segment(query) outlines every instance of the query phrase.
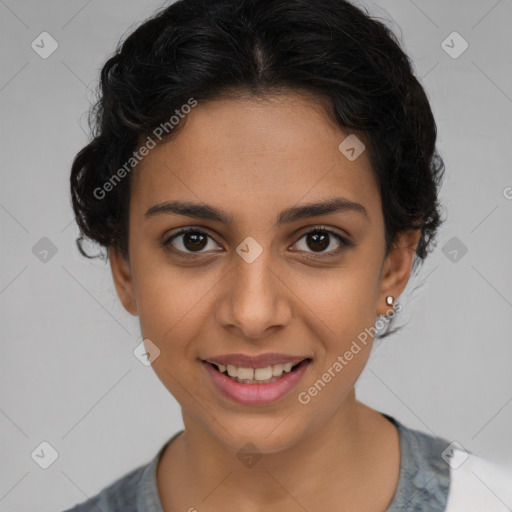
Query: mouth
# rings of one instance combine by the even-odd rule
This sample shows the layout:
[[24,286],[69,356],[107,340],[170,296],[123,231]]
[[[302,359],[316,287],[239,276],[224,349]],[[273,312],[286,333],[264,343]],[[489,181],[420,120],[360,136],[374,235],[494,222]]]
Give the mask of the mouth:
[[266,384],[274,382],[280,379],[287,374],[296,371],[303,362],[312,360],[310,358],[306,358],[294,364],[290,362],[275,364],[257,368],[249,367],[237,367],[236,365],[216,363],[206,360],[202,361],[209,365],[218,372],[228,377],[233,381],[246,384]]
[[215,389],[224,397],[240,404],[249,405],[264,405],[281,399],[289,395],[302,377],[311,363],[313,358],[297,358],[292,362],[277,363],[265,366],[256,367],[244,366],[239,367],[209,360],[202,360],[203,365],[210,377]]

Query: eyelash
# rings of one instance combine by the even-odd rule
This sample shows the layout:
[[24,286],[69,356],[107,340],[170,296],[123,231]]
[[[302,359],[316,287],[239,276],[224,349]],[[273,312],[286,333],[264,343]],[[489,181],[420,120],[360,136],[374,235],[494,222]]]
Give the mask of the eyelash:
[[[296,243],[310,233],[319,232],[326,233],[335,237],[340,243],[340,247],[325,253],[307,253],[312,254],[308,258],[317,260],[336,256],[346,249],[353,247],[355,244],[336,232],[324,226],[317,226],[302,234]],[[186,252],[173,248],[169,245],[175,238],[188,233],[193,233],[205,235],[213,240],[213,237],[206,232],[200,229],[192,227],[188,227],[182,229],[178,232],[167,238],[161,244],[164,248],[166,250],[174,254],[177,254],[186,258],[195,258],[200,257],[206,253],[200,252]]]

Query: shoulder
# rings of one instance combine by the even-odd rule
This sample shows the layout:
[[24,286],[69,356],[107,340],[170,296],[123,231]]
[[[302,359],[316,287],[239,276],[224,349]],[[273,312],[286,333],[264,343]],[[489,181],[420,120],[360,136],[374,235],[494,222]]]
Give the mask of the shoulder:
[[82,503],[76,505],[72,508],[63,512],[98,512],[99,509],[103,512],[136,512],[137,494],[140,483],[145,471],[148,467],[148,464],[138,467],[117,480],[102,490],[95,496]]
[[63,512],[136,512],[140,511],[149,512],[164,512],[159,497],[156,474],[158,463],[167,446],[184,431],[180,430],[176,433],[162,446],[154,457],[149,462],[134,469],[105,488],[95,496]]
[[409,510],[456,512],[510,512],[512,508],[512,470],[500,466],[466,450],[458,443],[406,427],[392,418],[400,431],[402,458],[402,495],[415,496],[407,499]]
[[509,512],[512,508],[512,469],[504,467],[461,449],[454,449],[452,458],[457,462],[451,466],[451,483],[446,512],[464,512],[468,510],[491,512]]
[[393,418],[384,415],[397,426],[400,438],[401,464],[398,486],[392,503],[386,512],[396,512],[406,510],[410,512],[438,512],[446,510],[446,505],[448,497],[450,484],[450,468],[441,455],[449,443],[445,439],[405,426]]

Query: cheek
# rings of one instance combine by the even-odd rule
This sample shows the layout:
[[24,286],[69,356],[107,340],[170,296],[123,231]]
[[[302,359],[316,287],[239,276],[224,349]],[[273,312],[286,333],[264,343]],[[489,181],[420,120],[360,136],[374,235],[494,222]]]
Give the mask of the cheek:
[[[372,345],[376,316],[377,293],[375,284],[378,276],[373,266],[341,269],[322,279],[318,278],[311,282],[307,288],[308,293],[304,294],[303,321],[309,323],[308,329],[319,342],[319,353],[318,366],[315,377],[329,383],[326,392],[322,393],[326,401],[337,401],[343,398],[344,393],[349,391],[361,373],[369,357]],[[303,287],[307,284],[303,282],[297,284]]]
[[308,318],[309,324],[308,328],[317,342],[316,346],[318,355],[314,371],[308,379],[304,381],[297,394],[300,410],[305,414],[315,414],[315,421],[321,424],[342,404],[355,385],[370,356],[376,319],[375,310],[374,295],[374,283],[365,279],[355,271],[334,281],[330,277],[323,287],[315,286],[312,292],[307,294],[307,300],[304,305],[304,318]]
[[178,352],[183,352],[194,338],[204,321],[205,312],[208,307],[215,284],[219,277],[212,273],[200,272],[196,269],[189,269],[172,266],[163,258],[146,257],[142,251],[132,261],[134,287],[142,336],[148,338],[160,348],[162,354],[168,361],[177,361],[170,356]]
[[369,325],[374,325],[376,318],[376,311],[378,296],[378,271],[372,266],[367,267],[361,265],[343,268],[323,274],[319,274],[311,278],[294,278],[294,292],[303,300],[305,312],[309,311],[309,317],[319,325],[323,325],[322,331],[323,337],[336,345],[349,338],[357,335]]
[[153,261],[152,265],[134,266],[134,281],[136,286],[137,304],[141,332],[143,339],[150,339],[160,350],[158,357],[152,362],[153,371],[168,390],[182,406],[190,402],[190,395],[183,389],[191,386],[183,384],[197,371],[197,350],[196,341],[202,339],[199,332],[204,322],[205,310],[208,306],[208,292],[212,292],[213,283],[205,274],[203,278],[194,275],[193,271],[174,268],[170,265]]

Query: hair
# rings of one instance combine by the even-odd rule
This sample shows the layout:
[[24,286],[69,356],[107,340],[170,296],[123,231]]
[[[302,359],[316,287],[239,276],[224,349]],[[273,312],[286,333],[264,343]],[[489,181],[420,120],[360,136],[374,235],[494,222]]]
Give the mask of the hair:
[[[443,178],[444,164],[436,149],[437,128],[425,91],[413,73],[412,64],[393,32],[382,22],[345,0],[179,0],[157,12],[121,42],[101,70],[99,97],[88,116],[93,138],[74,158],[70,177],[72,205],[81,234],[76,242],[81,255],[91,258],[81,247],[85,237],[108,250],[113,246],[128,258],[128,234],[131,173],[119,180],[119,170],[132,160],[141,140],[169,121],[169,117],[193,99],[199,102],[243,96],[256,99],[288,92],[307,92],[322,100],[329,118],[345,131],[356,133],[364,140],[380,189],[385,230],[386,254],[390,251],[399,233],[418,228],[421,232],[412,268],[425,259],[434,246],[437,231],[442,222],[438,194]],[[185,118],[158,144],[177,136]],[[98,199],[98,191],[110,180],[113,186]],[[388,330],[379,339],[392,333]]]

